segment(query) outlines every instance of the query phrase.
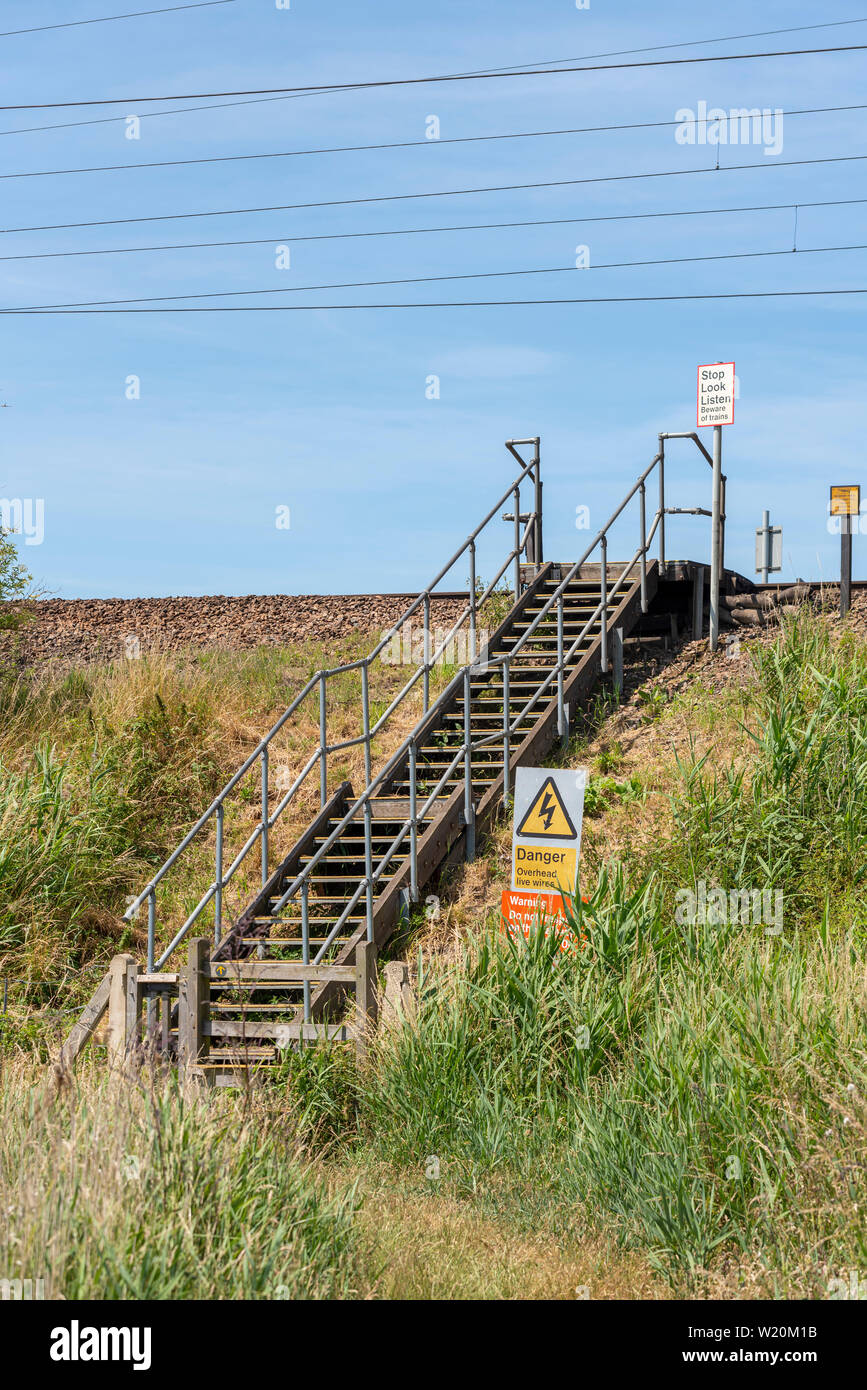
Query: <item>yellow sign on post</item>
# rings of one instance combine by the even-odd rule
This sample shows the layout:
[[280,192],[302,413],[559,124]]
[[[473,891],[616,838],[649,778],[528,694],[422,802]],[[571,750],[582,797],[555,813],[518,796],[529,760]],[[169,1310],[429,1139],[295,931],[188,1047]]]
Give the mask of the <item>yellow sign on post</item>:
[[586,774],[584,770],[553,771],[546,769],[520,768],[516,770],[515,787],[512,876],[512,890],[572,895],[576,889]]
[[830,513],[834,516],[856,516],[860,514],[860,485],[832,485],[830,491]]

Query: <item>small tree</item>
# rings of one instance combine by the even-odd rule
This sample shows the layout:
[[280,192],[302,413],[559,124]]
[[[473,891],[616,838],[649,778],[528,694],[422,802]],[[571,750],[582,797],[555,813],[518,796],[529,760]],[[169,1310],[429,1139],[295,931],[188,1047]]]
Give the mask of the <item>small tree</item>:
[[8,533],[0,528],[0,611],[0,630],[16,629],[20,626],[26,615],[20,608],[5,606],[27,597],[31,593],[32,577],[24,565],[20,562],[16,548],[8,538]]

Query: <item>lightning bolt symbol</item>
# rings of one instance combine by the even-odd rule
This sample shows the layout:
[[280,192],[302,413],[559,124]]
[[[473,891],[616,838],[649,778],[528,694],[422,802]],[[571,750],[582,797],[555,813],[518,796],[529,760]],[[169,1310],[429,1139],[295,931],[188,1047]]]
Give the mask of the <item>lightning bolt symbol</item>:
[[550,826],[556,807],[549,791],[546,791],[543,801],[539,808],[539,816],[544,821],[545,831],[549,830]]

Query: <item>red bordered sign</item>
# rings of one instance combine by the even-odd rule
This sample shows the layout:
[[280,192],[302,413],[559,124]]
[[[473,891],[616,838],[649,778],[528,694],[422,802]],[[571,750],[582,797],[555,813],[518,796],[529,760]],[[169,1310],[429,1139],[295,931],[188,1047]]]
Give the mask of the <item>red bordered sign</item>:
[[722,425],[734,424],[735,379],[735,362],[702,364],[697,367],[697,424],[698,428]]

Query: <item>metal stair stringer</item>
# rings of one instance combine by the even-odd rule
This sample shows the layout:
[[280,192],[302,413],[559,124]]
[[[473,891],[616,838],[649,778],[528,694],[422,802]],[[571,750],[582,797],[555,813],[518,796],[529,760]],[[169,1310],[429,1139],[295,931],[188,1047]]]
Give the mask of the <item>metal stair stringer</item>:
[[[456,787],[433,823],[419,840],[417,878],[419,891],[443,870],[457,865],[465,856],[464,796],[462,787]],[[409,892],[409,865],[403,865],[392,877],[374,902],[373,933],[378,950],[385,946],[397,927]],[[511,751],[510,769],[543,759],[557,740],[557,695],[552,696],[522,741]],[[564,698],[573,712],[594,686],[602,673],[601,630],[570,672],[564,686]],[[642,615],[640,579],[637,575],[616,606],[610,610],[607,626],[610,638],[618,627],[626,637],[635,627]],[[513,629],[515,621],[538,596],[556,568],[549,562],[494,634],[488,646],[488,654],[493,655],[504,637]],[[502,771],[482,796],[476,808],[476,832],[489,830],[502,808],[503,780]],[[311,999],[311,1012],[314,1019],[330,1015],[340,1002],[340,986],[324,985]],[[352,963],[357,945],[367,937],[363,924],[344,945],[336,959],[339,964]],[[648,561],[646,572],[646,599],[649,606],[657,591],[659,575],[657,561]],[[419,728],[420,737],[440,726],[449,715],[447,710]]]

